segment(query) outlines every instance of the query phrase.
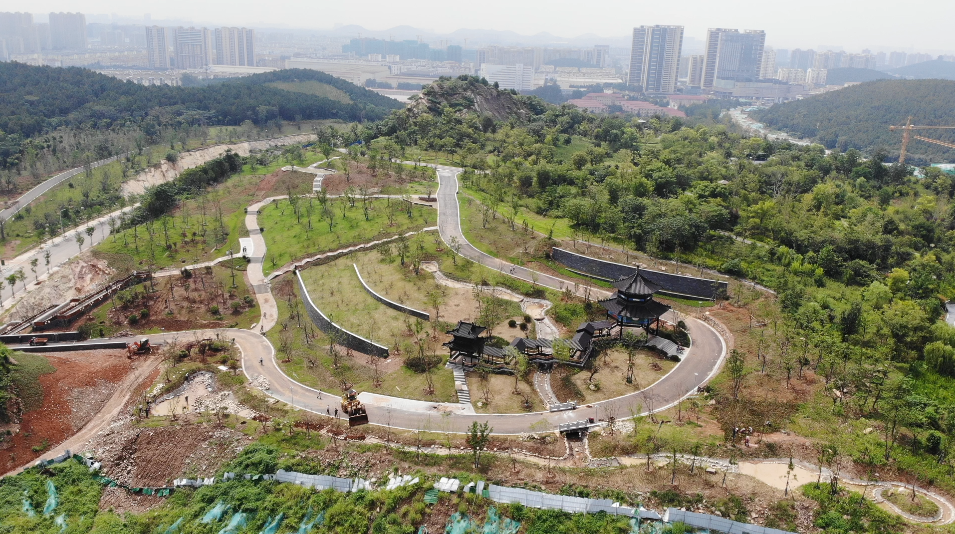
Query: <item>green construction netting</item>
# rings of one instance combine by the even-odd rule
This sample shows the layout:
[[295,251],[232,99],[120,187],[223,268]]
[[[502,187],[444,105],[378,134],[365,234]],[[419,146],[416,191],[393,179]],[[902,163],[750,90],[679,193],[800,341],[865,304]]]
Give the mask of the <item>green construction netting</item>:
[[230,521],[226,527],[220,530],[218,534],[233,534],[246,527],[248,515],[242,512],[237,512],[232,517]]
[[487,517],[483,529],[483,534],[516,534],[522,525],[518,522],[508,518],[501,518],[493,505],[488,510]]
[[426,526],[422,525],[423,526],[420,526],[417,532],[417,534],[429,534],[429,532]]
[[24,493],[22,509],[25,514],[29,517],[32,518],[36,517],[36,513],[34,508],[32,504],[27,496],[27,491],[24,489]]
[[662,522],[656,521],[646,521],[642,523],[636,518],[631,518],[630,523],[631,529],[629,534],[661,534],[664,530]]
[[468,515],[457,512],[450,517],[446,526],[445,534],[466,534],[471,531],[473,525]]
[[274,519],[270,517],[260,534],[276,534],[284,521],[285,515],[284,513],[279,513]]
[[437,504],[439,497],[439,490],[435,489],[432,489],[425,492],[424,502],[428,504]]
[[46,486],[48,493],[48,498],[45,504],[43,512],[43,516],[50,516],[58,505],[58,494],[53,482],[47,479]]
[[320,526],[324,523],[325,515],[325,511],[319,512],[314,518],[312,517],[313,511],[310,507],[301,523],[297,532],[297,534],[307,534],[316,526]]
[[54,521],[55,525],[60,527],[59,533],[67,529],[66,517],[65,514],[61,514],[56,517]]
[[184,521],[184,517],[180,517],[171,525],[163,531],[163,534],[174,534],[179,531],[181,526]]
[[224,515],[232,507],[220,501],[201,518],[201,523],[206,524],[221,521]]

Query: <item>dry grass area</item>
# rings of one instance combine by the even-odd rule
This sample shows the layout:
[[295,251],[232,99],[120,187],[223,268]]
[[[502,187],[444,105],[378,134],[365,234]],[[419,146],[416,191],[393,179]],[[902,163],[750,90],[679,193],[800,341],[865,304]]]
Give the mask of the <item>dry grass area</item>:
[[[437,319],[449,323],[455,323],[460,320],[473,320],[477,317],[478,306],[471,290],[446,287],[436,283],[433,274],[422,269],[416,274],[409,263],[402,267],[394,257],[390,258],[377,251],[355,253],[324,266],[317,267],[312,269],[336,268],[345,271],[350,270],[351,277],[357,279],[352,264],[356,265],[365,281],[375,292],[393,301],[428,313],[435,319],[434,296],[441,302],[437,309]],[[439,235],[435,232],[420,239],[432,240]],[[343,276],[350,274],[343,271]]]
[[515,393],[515,380],[512,375],[490,374],[483,376],[476,372],[467,374],[467,380],[473,406],[478,413],[512,413],[535,412],[543,411],[545,407],[540,397],[534,389],[530,380],[516,382],[519,393]]
[[437,184],[435,171],[429,167],[417,167],[405,165],[392,165],[391,170],[387,171],[383,169],[370,169],[365,163],[348,162],[348,174],[344,168],[345,163],[341,158],[333,161],[327,166],[336,170],[335,174],[326,176],[323,180],[322,185],[329,195],[337,195],[344,194],[350,187],[357,192],[363,189],[370,194],[418,194],[425,195],[430,188],[432,195],[437,189]]
[[[643,389],[656,382],[676,366],[676,362],[667,360],[652,350],[639,350],[634,352],[634,375],[632,383],[627,383],[628,356],[625,350],[615,348],[604,351],[599,355],[592,357],[586,368],[570,377],[577,389],[583,393],[583,398],[577,401],[584,403],[590,403],[617,397]],[[594,367],[598,370],[593,376],[593,382],[589,381]]]

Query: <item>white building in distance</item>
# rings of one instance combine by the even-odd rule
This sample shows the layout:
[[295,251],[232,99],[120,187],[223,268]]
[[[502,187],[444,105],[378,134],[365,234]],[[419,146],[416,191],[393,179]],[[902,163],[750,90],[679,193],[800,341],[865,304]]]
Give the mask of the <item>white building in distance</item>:
[[483,64],[480,70],[480,75],[491,83],[497,82],[502,89],[514,89],[520,91],[528,91],[533,89],[534,81],[534,70],[532,66],[526,66],[522,64],[512,65]]

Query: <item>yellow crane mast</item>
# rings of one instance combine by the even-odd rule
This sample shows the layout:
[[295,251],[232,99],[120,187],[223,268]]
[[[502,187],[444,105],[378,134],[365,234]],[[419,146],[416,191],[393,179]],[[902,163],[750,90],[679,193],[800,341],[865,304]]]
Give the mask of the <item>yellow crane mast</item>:
[[916,135],[912,135],[912,131],[916,130],[933,129],[955,129],[955,126],[936,126],[912,125],[912,118],[910,115],[905,126],[889,126],[890,131],[903,130],[903,138],[900,153],[899,163],[904,164],[906,159],[908,143],[912,137],[919,140],[955,149],[955,144],[947,142]]

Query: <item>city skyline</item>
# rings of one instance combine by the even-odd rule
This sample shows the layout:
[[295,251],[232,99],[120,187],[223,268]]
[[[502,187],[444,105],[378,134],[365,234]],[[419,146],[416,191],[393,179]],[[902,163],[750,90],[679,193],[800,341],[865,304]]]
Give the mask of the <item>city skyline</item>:
[[[284,2],[263,3],[241,0],[229,4],[227,10],[218,2],[189,3],[172,0],[133,12],[129,3],[116,0],[42,0],[6,7],[12,11],[29,11],[36,14],[63,11],[78,11],[91,15],[115,14],[127,21],[143,18],[147,11],[153,21],[172,21],[187,26],[248,26],[265,29],[328,31],[340,26],[357,25],[372,31],[381,31],[405,25],[440,34],[465,31],[512,31],[529,38],[543,32],[569,40],[590,35],[616,40],[628,40],[633,27],[652,24],[684,26],[684,36],[702,41],[710,27],[723,27],[764,30],[771,38],[765,43],[776,48],[831,48],[919,51],[945,53],[955,50],[955,46],[947,37],[947,17],[923,17],[918,20],[918,31],[898,31],[907,25],[887,3],[831,2],[808,0],[796,8],[777,13],[756,0],[741,0],[728,9],[700,0],[687,0],[676,13],[667,5],[611,1],[602,5],[603,10],[613,12],[613,17],[592,17],[569,16],[575,7],[535,2],[511,3],[492,0],[483,9],[467,13],[466,29],[455,12],[432,0],[426,0],[413,11],[391,3],[371,1],[358,16],[349,5],[325,5],[314,7]],[[937,12],[938,2],[916,0],[905,13]]]

